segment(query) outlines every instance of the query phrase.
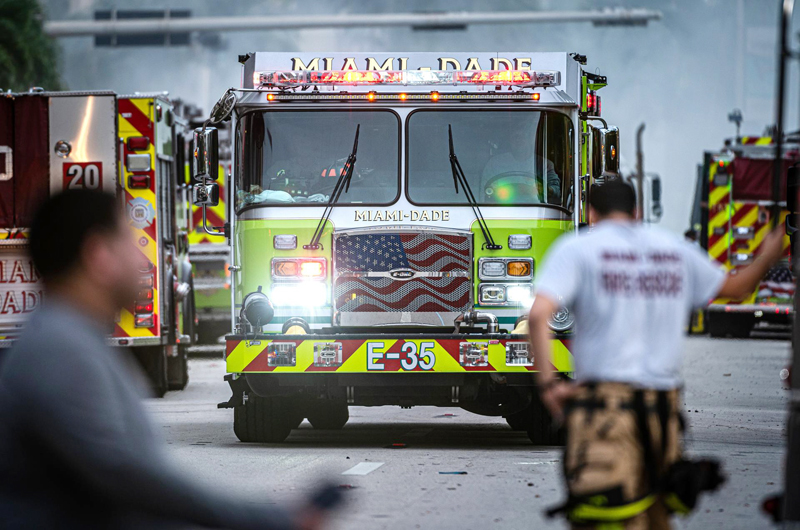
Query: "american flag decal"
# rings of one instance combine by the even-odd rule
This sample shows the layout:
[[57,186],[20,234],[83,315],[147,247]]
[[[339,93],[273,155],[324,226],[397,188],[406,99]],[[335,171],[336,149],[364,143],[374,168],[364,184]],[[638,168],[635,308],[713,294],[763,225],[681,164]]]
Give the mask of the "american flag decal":
[[[470,308],[472,283],[470,273],[472,240],[470,234],[437,233],[425,231],[412,233],[394,232],[390,233],[342,234],[336,236],[334,248],[336,275],[334,286],[334,297],[337,310],[344,312],[459,312]],[[452,273],[448,276],[425,275],[416,276],[409,280],[394,278],[385,273],[398,269],[407,270],[417,273]]]
[[791,303],[793,297],[795,292],[795,280],[789,267],[788,264],[779,264],[770,270],[760,284],[759,290],[756,298],[757,302],[766,303]]

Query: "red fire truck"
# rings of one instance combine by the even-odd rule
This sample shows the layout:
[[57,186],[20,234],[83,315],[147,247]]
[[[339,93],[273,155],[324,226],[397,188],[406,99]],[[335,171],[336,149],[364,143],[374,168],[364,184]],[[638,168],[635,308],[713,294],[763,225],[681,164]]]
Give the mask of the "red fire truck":
[[9,347],[24,325],[27,317],[43,300],[43,285],[27,254],[27,228],[38,205],[49,195],[67,189],[86,188],[116,194],[125,210],[131,229],[136,231],[142,256],[139,297],[122,309],[109,341],[114,345],[130,348],[143,365],[151,379],[156,393],[161,396],[169,389],[181,389],[187,384],[186,350],[193,338],[194,312],[187,236],[190,228],[188,189],[178,176],[184,164],[182,150],[176,148],[176,135],[186,125],[174,114],[171,102],[162,95],[118,96],[112,92],[54,92],[33,91],[23,94],[8,94],[0,99],[0,348]]
[[[696,234],[699,244],[709,253],[709,257],[733,273],[753,261],[761,243],[771,227],[771,212],[773,204],[771,194],[774,148],[772,137],[744,137],[728,140],[721,151],[705,152],[703,163],[699,169],[691,231]],[[788,258],[771,269],[757,289],[744,300],[714,299],[704,313],[694,314],[692,325],[692,332],[708,331],[714,337],[748,337],[755,326],[790,325],[793,313],[794,281]],[[779,225],[783,223],[786,215],[786,172],[788,167],[800,160],[799,137],[787,136],[784,141]],[[784,242],[786,256],[790,255],[788,235]]]

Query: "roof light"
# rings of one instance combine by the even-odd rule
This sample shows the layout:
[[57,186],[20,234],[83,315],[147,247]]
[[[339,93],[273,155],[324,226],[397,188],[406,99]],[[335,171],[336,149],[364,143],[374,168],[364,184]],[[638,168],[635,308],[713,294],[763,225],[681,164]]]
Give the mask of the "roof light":
[[271,93],[267,94],[267,100],[269,101],[273,101],[275,99],[275,95]]
[[432,101],[438,101],[439,97],[439,93],[437,92],[432,92],[430,96]]
[[369,101],[374,101],[376,97],[376,96],[375,92],[369,92],[367,97]]
[[538,93],[533,93],[531,96],[533,101],[539,101],[540,99],[540,94]]
[[401,93],[399,94],[399,98],[401,101],[405,101],[407,98],[407,94],[405,93]]
[[332,70],[328,71],[274,71],[254,72],[254,87],[321,85],[461,85],[469,84],[498,85],[538,86],[544,87],[560,85],[560,71],[503,70],[416,70],[394,71],[383,70],[379,71],[366,70]]

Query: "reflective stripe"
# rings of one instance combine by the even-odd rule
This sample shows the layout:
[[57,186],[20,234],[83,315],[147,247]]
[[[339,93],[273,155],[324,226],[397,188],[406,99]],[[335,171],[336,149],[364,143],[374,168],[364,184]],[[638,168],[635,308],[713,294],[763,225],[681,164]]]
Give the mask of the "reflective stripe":
[[615,522],[626,520],[634,517],[644,512],[654,504],[656,500],[656,496],[651,494],[637,501],[627,504],[619,506],[596,506],[588,504],[579,504],[573,508],[568,513],[568,517],[571,521],[576,522],[604,521]]
[[664,501],[668,508],[675,513],[682,515],[687,515],[691,513],[691,509],[686,506],[674,493],[669,493],[664,497]]

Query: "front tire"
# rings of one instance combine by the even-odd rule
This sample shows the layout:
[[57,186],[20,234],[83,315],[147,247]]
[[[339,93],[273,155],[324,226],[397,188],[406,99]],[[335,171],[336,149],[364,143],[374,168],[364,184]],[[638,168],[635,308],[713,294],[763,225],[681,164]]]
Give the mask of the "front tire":
[[755,316],[748,314],[725,314],[716,313],[708,315],[708,327],[709,335],[714,338],[724,338],[728,336],[741,339],[748,338],[755,324]]
[[292,429],[288,412],[285,405],[280,398],[272,397],[261,397],[249,392],[245,404],[234,407],[234,433],[241,442],[250,443],[281,443],[288,437]]
[[178,357],[167,357],[168,390],[183,390],[188,383],[188,348],[185,346],[175,346],[178,351]]
[[518,412],[505,417],[506,421],[513,431],[527,431],[531,423],[530,418],[531,413],[529,407]]
[[163,346],[148,346],[146,347],[138,347],[132,348],[134,355],[139,362],[151,384],[152,391],[155,396],[160,398],[164,396],[169,388],[167,370],[167,359],[166,348]]
[[347,404],[343,402],[328,400],[324,400],[312,404],[306,416],[310,423],[315,429],[326,430],[338,430],[342,429],[349,419],[349,412]]

